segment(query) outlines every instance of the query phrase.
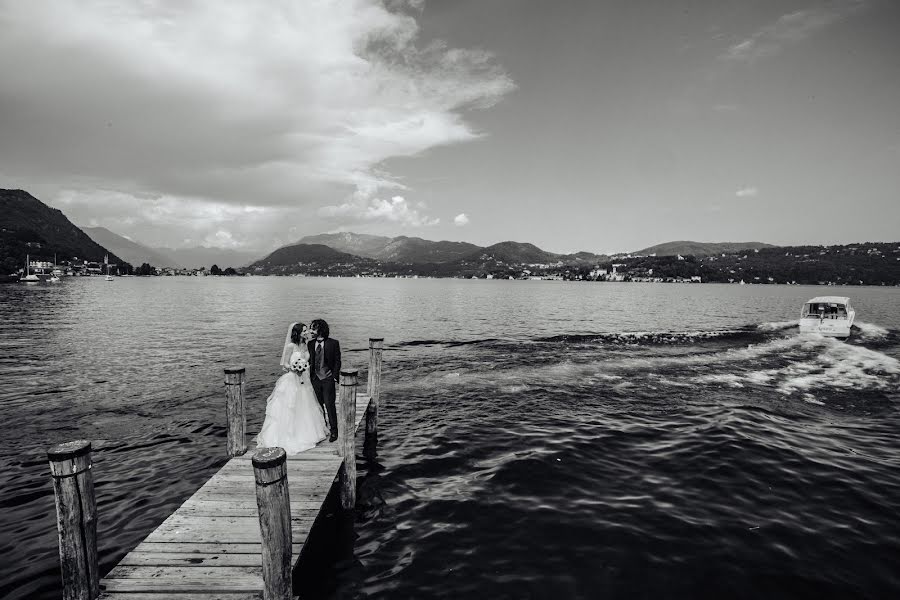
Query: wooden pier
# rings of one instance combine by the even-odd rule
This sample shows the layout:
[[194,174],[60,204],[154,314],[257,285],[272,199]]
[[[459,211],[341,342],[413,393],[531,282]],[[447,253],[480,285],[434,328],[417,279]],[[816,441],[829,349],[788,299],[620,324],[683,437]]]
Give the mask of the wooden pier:
[[340,485],[341,504],[346,510],[354,507],[356,494],[355,435],[365,417],[367,452],[374,452],[379,396],[382,340],[370,339],[369,393],[357,396],[358,372],[342,371],[340,379],[338,439],[289,457],[280,449],[246,449],[244,434],[244,369],[226,369],[226,411],[229,424],[228,451],[232,458],[99,582],[96,563],[96,508],[94,504],[89,442],[74,442],[55,447],[48,453],[56,491],[64,598],[83,600],[150,600],[273,599],[294,598],[290,578],[323,504],[335,481]]

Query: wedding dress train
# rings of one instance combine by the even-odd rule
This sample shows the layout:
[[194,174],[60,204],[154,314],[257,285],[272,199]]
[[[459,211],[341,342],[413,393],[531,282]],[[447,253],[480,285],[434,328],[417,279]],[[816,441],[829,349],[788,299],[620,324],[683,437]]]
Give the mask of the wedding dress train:
[[[257,438],[257,447],[281,447],[289,454],[295,454],[314,447],[328,435],[323,413],[314,391],[308,369],[299,375],[291,370],[278,378],[273,391],[267,399],[265,420]],[[305,348],[292,344],[290,361],[301,355],[308,361],[308,352]]]

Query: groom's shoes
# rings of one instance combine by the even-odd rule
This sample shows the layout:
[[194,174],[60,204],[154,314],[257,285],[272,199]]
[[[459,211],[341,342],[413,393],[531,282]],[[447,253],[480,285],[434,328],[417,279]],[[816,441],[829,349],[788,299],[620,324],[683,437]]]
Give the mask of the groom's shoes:
[[338,435],[336,432],[332,431],[331,430],[329,437],[329,442],[333,442],[337,440],[338,439]]

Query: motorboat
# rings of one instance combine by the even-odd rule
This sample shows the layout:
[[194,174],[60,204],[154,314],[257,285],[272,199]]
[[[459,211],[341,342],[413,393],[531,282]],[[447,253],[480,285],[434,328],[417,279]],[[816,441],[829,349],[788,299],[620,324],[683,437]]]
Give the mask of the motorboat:
[[61,282],[61,278],[58,276],[54,274],[48,280],[48,282],[52,283],[56,283]]
[[799,326],[801,333],[815,333],[825,336],[843,338],[849,337],[855,317],[855,311],[852,307],[848,297],[830,296],[814,297],[803,305]]

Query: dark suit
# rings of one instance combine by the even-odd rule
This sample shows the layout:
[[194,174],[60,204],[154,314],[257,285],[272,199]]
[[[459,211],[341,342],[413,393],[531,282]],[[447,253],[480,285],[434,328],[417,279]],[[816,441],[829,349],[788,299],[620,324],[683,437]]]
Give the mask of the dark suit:
[[331,373],[324,379],[320,379],[316,351],[317,340],[313,340],[308,343],[308,349],[310,356],[310,378],[318,400],[327,412],[330,427],[333,434],[337,434],[336,395],[336,385],[339,381],[341,365],[341,355],[339,341],[328,337],[323,343],[323,368]]

